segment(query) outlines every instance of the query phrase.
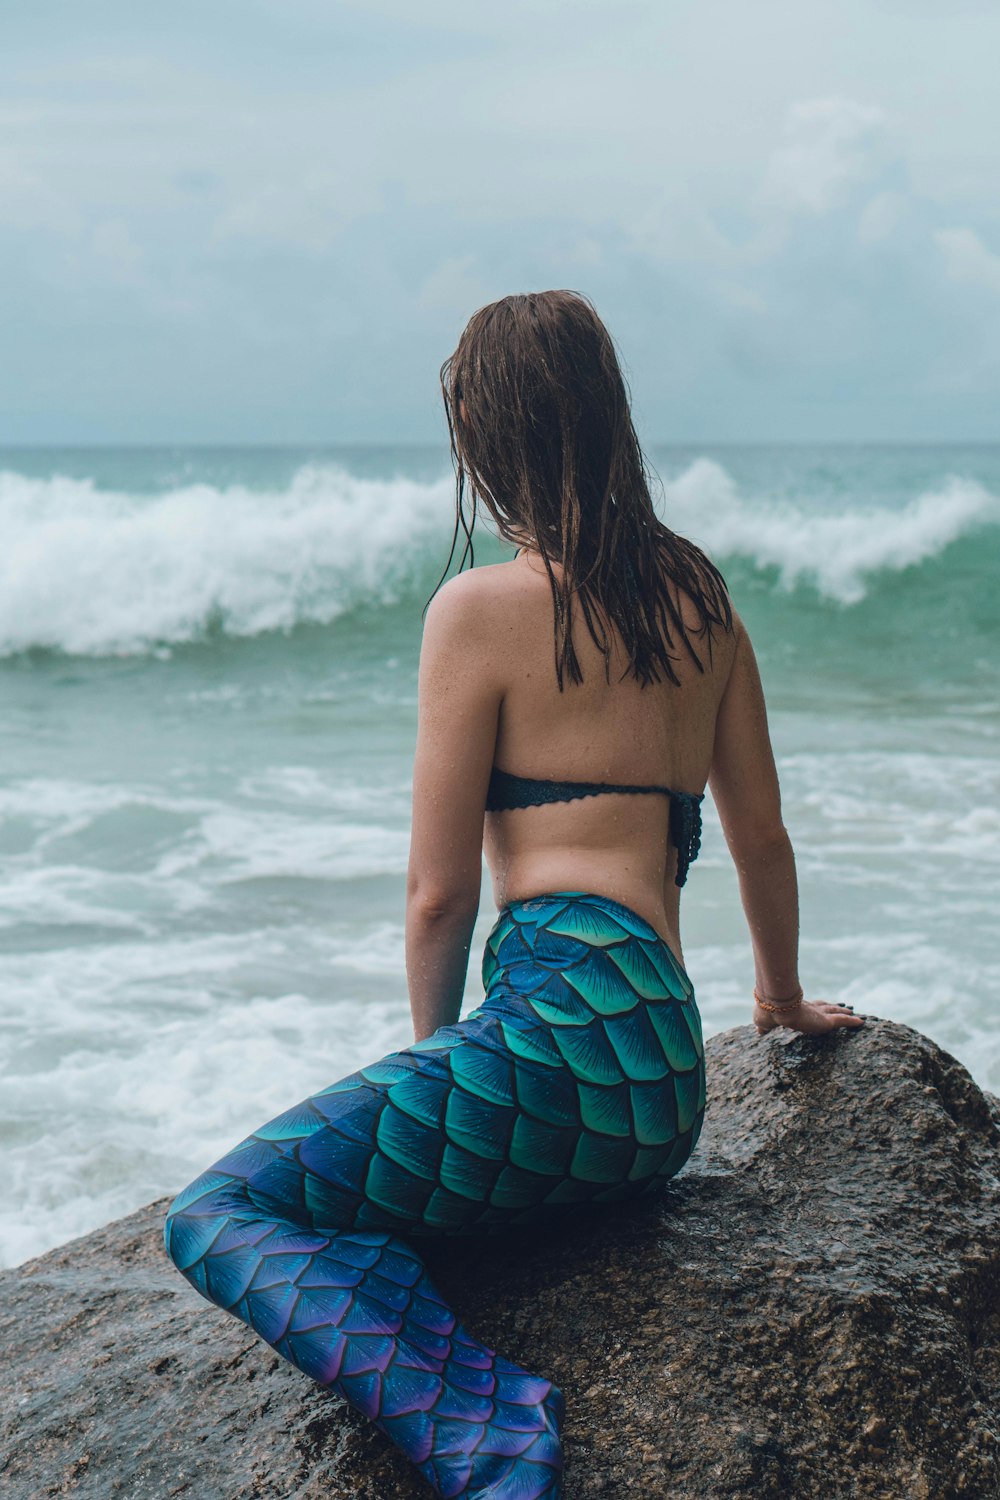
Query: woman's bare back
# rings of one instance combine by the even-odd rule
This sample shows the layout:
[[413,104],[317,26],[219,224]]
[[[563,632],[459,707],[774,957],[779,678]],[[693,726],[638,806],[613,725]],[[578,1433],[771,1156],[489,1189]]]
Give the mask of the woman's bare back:
[[[559,691],[554,668],[553,608],[549,583],[538,553],[523,551],[511,562],[478,569],[483,610],[488,612],[491,661],[483,666],[501,677],[503,688],[494,762],[503,770],[530,777],[670,786],[686,792],[702,792],[711,768],[718,712],[734,656],[736,634],[716,633],[711,661],[704,643],[692,637],[706,669],[701,673],[680,642],[675,642],[677,685],[665,681],[642,688],[631,674],[621,679],[628,660],[614,631],[609,683],[602,655],[578,610],[574,610],[573,639],[584,680]],[[558,890],[591,890],[628,905],[654,925],[682,960],[678,923],[679,889],[674,882],[677,855],[668,840],[668,797],[624,792],[486,814],[484,846],[498,908],[511,901]],[[680,596],[685,620],[693,631],[698,622],[690,601]]]

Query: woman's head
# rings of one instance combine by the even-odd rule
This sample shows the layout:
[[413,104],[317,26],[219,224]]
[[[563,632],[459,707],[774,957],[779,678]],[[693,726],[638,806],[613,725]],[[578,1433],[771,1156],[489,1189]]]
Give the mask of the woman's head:
[[[640,681],[658,680],[657,664],[676,682],[669,656],[669,623],[680,624],[675,605],[667,597],[655,560],[666,537],[678,545],[683,580],[668,566],[667,573],[684,586],[695,581],[681,554],[692,547],[662,526],[653,510],[645,464],[630,415],[628,394],[610,334],[587,298],[574,291],[561,290],[508,296],[475,312],[440,374],[457,482],[457,509],[449,566],[461,526],[467,538],[460,562],[473,561],[472,534],[478,502],[487,509],[503,539],[537,549],[548,572],[555,611],[556,672],[561,687],[566,669],[574,681],[582,680],[571,636],[570,597],[576,594],[594,640],[610,660],[607,621],[617,626]],[[718,588],[721,578],[704,558],[713,597],[705,603],[712,623],[723,624]],[[463,502],[466,483],[472,496],[471,518],[466,521]],[[562,564],[558,580],[551,564]]]
[[610,335],[587,299],[574,292],[554,291],[508,297],[475,312],[441,374],[454,454],[474,493],[493,517],[501,537],[514,542],[528,541],[558,560],[582,532],[591,552],[601,530],[601,517],[613,488],[642,462],[630,417],[627,393]]

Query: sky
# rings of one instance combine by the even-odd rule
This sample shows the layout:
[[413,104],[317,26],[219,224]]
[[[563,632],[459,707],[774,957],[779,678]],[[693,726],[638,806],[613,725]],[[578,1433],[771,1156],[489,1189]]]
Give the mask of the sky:
[[474,309],[510,292],[569,286],[590,296],[616,339],[631,387],[639,435],[649,442],[987,441],[1000,439],[1000,6],[989,0],[506,0],[503,6],[460,0],[100,0],[6,0],[0,63],[0,443],[443,442],[438,370]]

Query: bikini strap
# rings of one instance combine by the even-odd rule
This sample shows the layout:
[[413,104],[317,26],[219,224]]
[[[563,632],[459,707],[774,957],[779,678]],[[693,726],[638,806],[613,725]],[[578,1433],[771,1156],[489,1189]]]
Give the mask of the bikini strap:
[[690,864],[699,854],[702,833],[701,806],[705,794],[679,791],[664,785],[636,785],[599,782],[558,781],[525,777],[493,767],[486,800],[487,811],[505,810],[566,801],[609,792],[634,793],[663,793],[670,798],[669,823],[670,838],[677,851],[676,885],[682,886],[686,880]]
[[672,797],[676,795],[670,787],[657,785],[637,785],[602,782],[564,781],[519,776],[494,767],[490,779],[487,804],[488,810],[518,808],[570,800],[611,792],[634,793],[662,793]]

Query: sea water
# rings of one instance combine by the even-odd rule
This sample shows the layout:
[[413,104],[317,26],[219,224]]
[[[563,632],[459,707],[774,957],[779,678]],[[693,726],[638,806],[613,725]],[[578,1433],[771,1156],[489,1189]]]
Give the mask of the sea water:
[[[442,448],[334,450],[10,450],[0,453],[0,965],[0,1174],[3,1178],[0,1260],[11,1265],[181,1186],[236,1140],[287,1105],[411,1039],[402,945],[421,609],[445,565],[455,512],[451,468]],[[663,519],[704,546],[723,569],[757,650],[801,889],[801,974],[808,993],[917,1026],[958,1057],[987,1088],[1000,1089],[998,897],[1000,869],[1000,447],[653,449]],[[749,1021],[752,960],[735,877],[709,797],[704,846],[682,900],[683,944],[708,1034]],[[495,913],[485,881],[466,1004],[480,996],[479,956]],[[479,523],[476,564],[512,555]]]

